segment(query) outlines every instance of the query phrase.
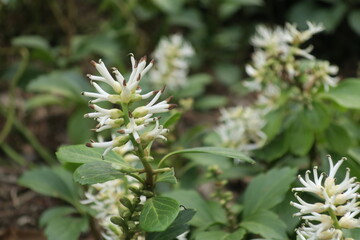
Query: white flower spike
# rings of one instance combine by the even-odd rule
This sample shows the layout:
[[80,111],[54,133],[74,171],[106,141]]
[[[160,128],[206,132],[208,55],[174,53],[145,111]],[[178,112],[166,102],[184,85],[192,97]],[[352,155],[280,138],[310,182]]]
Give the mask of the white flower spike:
[[[93,131],[98,132],[109,130],[115,133],[110,141],[102,142],[92,142],[87,144],[88,147],[92,147],[105,148],[103,157],[110,151],[114,149],[118,152],[124,155],[134,150],[136,144],[148,144],[157,138],[166,139],[164,135],[168,131],[159,124],[158,118],[152,116],[155,114],[167,112],[176,106],[175,104],[170,104],[171,97],[165,100],[158,102],[165,88],[161,90],[153,91],[143,94],[139,84],[143,76],[150,70],[153,65],[153,59],[148,65],[146,57],[141,58],[137,63],[132,53],[130,56],[132,70],[128,80],[114,67],[113,70],[114,78],[100,59],[98,63],[92,61],[93,65],[100,74],[100,76],[88,75],[92,85],[97,92],[83,92],[82,94],[89,97],[94,98],[90,103],[89,107],[95,111],[85,114],[84,117],[93,118],[97,120],[98,124]],[[113,104],[121,105],[121,108],[114,108],[108,109],[96,104],[103,102],[109,102]],[[153,97],[148,103],[141,104],[136,109],[131,109],[131,103],[141,101]],[[108,84],[112,88],[112,92],[107,92],[99,84]],[[155,121],[156,123],[154,130],[148,130],[147,125]],[[123,106],[126,106],[124,111]]]
[[291,202],[289,203],[300,210],[295,216],[299,216],[307,222],[304,225],[296,230],[297,235],[303,240],[316,240],[320,239],[325,240],[344,239],[342,229],[360,228],[360,222],[359,218],[360,208],[359,209],[360,202],[358,201],[359,195],[357,192],[360,187],[355,178],[350,178],[350,172],[348,168],[344,179],[339,183],[336,182],[336,175],[339,169],[346,158],[343,158],[334,165],[332,158],[328,156],[330,169],[328,174],[322,173],[319,177],[316,166],[313,171],[313,180],[310,179],[310,171],[305,172],[305,179],[299,176],[300,183],[304,185],[304,187],[293,188],[293,191],[308,192],[316,195],[320,200],[314,203],[309,203],[305,201],[296,194],[295,195],[299,203]]

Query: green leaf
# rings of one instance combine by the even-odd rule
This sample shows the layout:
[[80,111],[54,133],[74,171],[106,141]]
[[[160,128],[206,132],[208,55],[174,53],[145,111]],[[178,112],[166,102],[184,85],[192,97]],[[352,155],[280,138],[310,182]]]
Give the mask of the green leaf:
[[222,156],[205,153],[184,153],[183,156],[184,157],[191,160],[193,162],[197,165],[199,165],[202,167],[207,167],[211,166],[216,165],[222,169],[228,169],[232,167],[233,167],[233,165],[226,157]]
[[[293,5],[293,6],[288,12],[288,20],[291,22],[296,22],[299,26],[304,28],[306,25],[306,21],[309,21],[317,23],[323,23],[326,31],[331,32],[335,30],[341,21],[344,16],[346,12],[346,5],[341,1],[337,1],[336,4],[326,7],[321,6],[321,5],[314,1],[300,1]],[[305,11],[308,14],[304,14]]]
[[310,150],[312,146],[315,139],[314,133],[312,129],[307,124],[304,112],[299,112],[297,117],[293,122],[291,126],[286,130],[287,138],[288,142],[289,140],[289,149],[292,153],[297,155],[302,156],[306,155]]
[[165,193],[164,195],[178,200],[180,204],[187,208],[195,209],[196,214],[190,222],[190,224],[199,227],[206,227],[211,225],[215,223],[220,223],[225,224],[227,220],[226,218],[226,214],[224,210],[219,203],[206,201],[199,195],[199,193],[193,190],[177,190]]
[[360,109],[360,79],[352,78],[341,81],[337,87],[333,88],[328,92],[321,95],[322,97],[330,99],[334,101],[338,104],[344,107],[349,108],[356,109]]
[[291,184],[294,180],[297,172],[296,169],[291,169],[287,167],[280,169],[274,169],[264,174],[259,175],[252,180],[248,186],[245,192],[244,197],[244,216],[246,217],[252,215],[261,210],[266,210],[271,208],[275,206],[281,202],[285,196],[286,193],[289,189]]
[[279,135],[269,143],[264,146],[264,147],[260,149],[255,151],[255,156],[257,156],[264,159],[265,161],[270,162],[271,162],[281,157],[288,151],[289,147],[289,142],[287,139],[288,135],[284,133],[283,133]]
[[80,163],[80,164],[93,162],[97,162],[102,161],[111,163],[115,164],[112,166],[118,166],[121,168],[131,168],[121,157],[121,156],[111,151],[104,157],[104,160],[102,160],[102,155],[105,149],[97,148],[90,148],[83,145],[72,145],[68,146],[64,146],[60,147],[56,154],[57,157],[61,163]]
[[214,231],[200,232],[200,233],[196,235],[195,240],[239,240],[243,239],[246,233],[247,232],[243,229],[241,228],[232,233],[224,232],[226,231]]
[[330,121],[330,117],[328,112],[324,104],[320,102],[313,102],[311,108],[308,108],[304,109],[305,117],[306,120],[309,127],[310,128],[315,131],[322,131],[326,129],[329,125]]
[[173,222],[177,216],[180,210],[179,203],[174,199],[167,197],[159,196],[151,198],[145,202],[143,209],[140,216],[140,227],[144,230],[148,232],[158,232],[166,230]]
[[268,113],[265,117],[266,124],[263,130],[267,137],[267,141],[269,141],[273,139],[280,131],[282,126],[283,126],[284,114],[284,112],[279,109],[278,109]]
[[344,237],[348,238],[351,239],[349,238],[356,239],[360,239],[360,229],[358,228],[356,229],[344,229],[342,230],[344,234]]
[[25,47],[39,49],[46,51],[49,51],[50,49],[48,41],[44,38],[40,36],[36,35],[24,35],[12,39],[12,45],[16,46],[20,46]]
[[222,63],[220,63],[215,66],[215,73],[216,77],[221,81],[219,82],[226,84],[227,86],[231,86],[237,82],[238,82],[241,77],[241,74],[240,69],[237,65],[233,65]]
[[47,237],[48,240],[78,240],[80,236],[81,232],[85,232],[88,228],[88,219],[84,217],[83,217],[62,216],[51,220],[47,225],[44,232]]
[[359,164],[360,164],[360,147],[352,147],[354,148],[350,148],[348,151],[349,156],[353,159]]
[[204,29],[204,24],[202,18],[202,16],[198,10],[194,8],[186,8],[176,14],[173,14],[169,16],[169,23],[173,25],[181,26],[190,28],[198,30],[200,29]]
[[343,154],[347,153],[348,150],[351,144],[351,139],[345,129],[339,125],[335,124],[331,124],[325,133],[327,142],[328,142],[330,149],[339,153]]
[[224,240],[225,238],[228,234],[227,232],[218,230],[219,231],[213,231],[201,232],[198,234],[196,236],[195,240]]
[[62,96],[73,100],[73,101],[85,104],[86,103],[86,99],[82,97],[80,93],[89,87],[89,84],[85,80],[81,73],[77,70],[68,70],[64,71],[53,71],[47,74],[40,75],[40,76],[32,80],[27,87],[27,90],[34,92],[42,92],[49,93]]
[[226,96],[212,95],[207,95],[195,101],[195,108],[202,110],[208,110],[210,109],[222,107],[226,105],[228,101],[228,99]]
[[160,9],[168,14],[172,14],[176,13],[180,11],[184,3],[184,0],[171,1],[165,0],[152,0],[153,3]]
[[182,115],[180,112],[176,112],[170,116],[165,121],[162,125],[165,127],[163,128],[168,128],[174,125],[181,119]]
[[194,97],[201,95],[204,91],[205,90],[205,86],[211,82],[211,76],[207,74],[197,74],[189,77],[187,86],[180,90],[174,93],[174,94],[177,98],[181,98]]
[[91,139],[92,133],[92,132],[88,130],[90,129],[94,126],[94,122],[93,119],[89,119],[89,118],[84,119],[83,115],[89,111],[87,108],[81,107],[82,108],[77,108],[71,115],[68,121],[67,128],[67,134],[72,144],[77,144],[84,143],[90,139]]
[[34,96],[29,99],[25,102],[25,110],[27,111],[31,111],[39,107],[50,105],[64,105],[64,100],[60,97],[54,95],[46,94],[42,94],[40,95]]
[[286,226],[284,222],[274,213],[267,210],[263,210],[256,213],[246,217],[240,224],[241,227],[243,227],[252,233],[258,234],[267,239],[275,238],[276,239],[287,239],[286,230]]
[[229,17],[242,7],[245,6],[259,6],[263,4],[262,0],[226,0],[221,2],[223,3],[220,5],[219,12],[220,17],[225,18]]
[[77,168],[73,175],[75,181],[83,185],[90,184],[101,183],[112,180],[120,178],[124,176],[125,175],[118,170],[112,167],[112,164],[107,162],[101,161],[97,161],[99,162],[94,162],[86,163]]
[[146,239],[151,240],[165,240],[174,239],[181,234],[187,231],[189,227],[186,223],[190,221],[192,219],[196,212],[192,209],[188,209],[180,211],[178,215],[174,221],[165,231],[161,232],[152,232],[147,234]]
[[289,234],[293,233],[295,228],[298,226],[301,219],[297,217],[294,217],[294,214],[298,212],[298,209],[289,204],[292,200],[292,202],[296,202],[297,201],[292,191],[288,191],[285,197],[282,202],[272,209],[273,211],[277,213],[281,220],[285,223],[286,223],[286,229]]
[[172,184],[176,184],[177,182],[177,180],[175,176],[174,169],[170,170],[172,171],[168,171],[158,175],[158,177],[156,181],[157,182],[164,182]]
[[226,237],[224,240],[240,240],[244,238],[246,233],[246,230],[241,228],[232,233],[227,236]]
[[60,167],[48,168],[50,167],[42,167],[27,171],[21,176],[18,182],[21,185],[29,188],[36,192],[38,192],[47,196],[58,198],[62,199],[72,204],[76,205],[79,199],[79,189],[77,185],[72,181],[72,174],[68,172]]
[[159,163],[160,167],[164,161],[168,158],[176,154],[189,153],[207,153],[237,159],[250,163],[255,163],[255,161],[249,157],[237,150],[227,148],[217,147],[199,147],[195,148],[185,149],[175,151],[170,153],[163,157]]
[[360,10],[355,9],[351,11],[348,16],[348,22],[352,29],[359,35],[360,35],[360,24],[359,26],[360,18]]
[[53,220],[60,217],[71,214],[76,213],[76,209],[72,208],[74,207],[66,206],[60,206],[58,207],[54,207],[49,209],[42,213],[39,223],[40,226],[43,227],[48,223]]

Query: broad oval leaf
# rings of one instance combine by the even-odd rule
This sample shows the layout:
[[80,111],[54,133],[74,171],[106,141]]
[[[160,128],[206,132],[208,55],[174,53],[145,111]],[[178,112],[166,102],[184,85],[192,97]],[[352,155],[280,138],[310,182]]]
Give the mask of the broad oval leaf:
[[160,196],[156,196],[146,201],[140,216],[140,227],[144,230],[148,232],[160,232],[166,230],[173,222],[177,216],[180,210],[179,203],[174,199],[167,197]]
[[246,189],[244,196],[244,217],[254,214],[260,210],[266,210],[271,208],[280,203],[289,189],[291,184],[295,179],[296,173],[297,173],[296,169],[291,169],[287,167],[280,169],[274,169],[264,174],[259,175],[253,179]]
[[151,240],[165,240],[174,239],[181,234],[185,232],[189,229],[187,222],[189,222],[195,214],[197,212],[192,209],[188,209],[180,211],[178,215],[174,221],[165,231],[161,232],[151,232],[146,235],[146,239]]
[[106,155],[104,160],[102,160],[103,149],[86,147],[85,145],[71,145],[69,146],[64,146],[60,147],[56,154],[57,157],[61,163],[77,163],[81,164],[86,163],[103,161],[105,162],[114,163],[114,164],[124,168],[131,168],[119,155],[111,151]]
[[163,182],[172,184],[176,184],[177,182],[177,180],[175,176],[174,169],[171,169],[171,171],[168,171],[158,175],[158,176],[156,180],[157,184],[159,182]]
[[286,230],[286,226],[284,222],[274,213],[270,211],[266,210],[262,210],[252,215],[247,217],[241,222],[240,226],[244,228],[253,233],[258,234],[267,239],[287,239]]
[[339,125],[335,124],[331,124],[325,133],[327,142],[328,142],[330,149],[337,152],[342,154],[346,154],[351,144],[351,139],[349,135],[345,129]]
[[45,195],[62,199],[72,204],[77,205],[79,197],[79,188],[72,180],[72,174],[65,170],[60,167],[55,167],[51,168],[47,167],[43,167],[26,171],[21,177],[18,182],[21,185],[29,188],[36,192],[38,192]]
[[306,155],[310,150],[313,144],[315,139],[314,130],[311,129],[308,125],[306,121],[305,113],[303,112],[299,112],[296,119],[295,118],[290,127],[286,130],[287,138],[288,142],[289,140],[289,148],[290,152],[297,155],[302,156]]
[[250,163],[255,163],[255,161],[238,150],[226,148],[218,147],[198,147],[196,148],[184,149],[175,151],[170,153],[163,157],[159,163],[159,167],[162,167],[161,166],[165,160],[171,156],[178,154],[187,153],[207,153],[237,159]]
[[107,162],[101,161],[97,161],[99,162],[92,162],[84,164],[77,168],[73,175],[74,180],[82,185],[91,184],[101,183],[119,178],[121,178],[124,174],[122,173],[118,170],[112,167],[112,164]]
[[343,81],[335,88],[331,89],[329,92],[322,94],[322,97],[331,99],[340,105],[347,108],[360,109],[360,79],[351,78]]
[[313,102],[311,108],[308,108],[304,109],[304,113],[305,119],[306,120],[309,127],[311,129],[315,131],[322,131],[326,129],[329,126],[331,117],[329,115],[328,111],[323,103],[319,102]]
[[196,210],[196,215],[191,219],[190,224],[197,227],[204,228],[214,224],[226,224],[227,219],[226,218],[226,213],[225,211],[218,202],[213,202],[204,200],[198,192],[194,190],[175,190],[170,192],[164,193],[169,197],[176,199],[179,203],[187,208],[190,208]]

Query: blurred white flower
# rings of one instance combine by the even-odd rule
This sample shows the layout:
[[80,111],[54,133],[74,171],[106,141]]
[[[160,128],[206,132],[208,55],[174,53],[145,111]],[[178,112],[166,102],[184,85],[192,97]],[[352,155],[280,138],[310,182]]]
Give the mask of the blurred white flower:
[[324,30],[323,25],[307,22],[308,29],[303,31],[298,30],[296,25],[288,23],[284,28],[280,27],[271,28],[261,25],[257,27],[255,35],[251,40],[254,50],[251,63],[246,65],[245,69],[251,80],[244,82],[244,86],[249,90],[257,93],[258,99],[256,103],[265,109],[266,113],[278,105],[277,101],[280,97],[283,91],[288,97],[299,99],[299,92],[304,100],[321,90],[327,91],[332,87],[336,86],[339,79],[333,75],[338,73],[338,68],[332,65],[327,61],[322,61],[317,59],[311,54],[312,46],[304,48],[300,46],[314,35]]
[[223,146],[244,151],[250,151],[261,147],[265,143],[266,139],[266,135],[261,130],[265,124],[262,113],[251,108],[238,106],[226,109],[221,109],[220,124],[216,127],[215,131],[220,138],[221,142],[219,144]]
[[305,178],[298,176],[303,187],[299,187],[293,188],[293,191],[308,192],[315,194],[320,200],[315,203],[308,203],[301,198],[296,193],[295,195],[299,203],[293,202],[289,203],[300,210],[295,216],[299,216],[306,221],[305,225],[296,230],[299,237],[304,240],[308,239],[313,240],[322,239],[327,240],[338,239],[342,239],[343,234],[341,230],[343,228],[347,229],[360,228],[360,221],[358,215],[360,211],[358,199],[359,195],[357,192],[360,186],[355,177],[350,178],[350,171],[348,168],[344,178],[340,183],[336,184],[336,180],[335,176],[342,163],[344,162],[345,158],[341,159],[334,165],[330,155],[328,158],[330,169],[328,174],[323,173],[319,175],[316,166],[313,170],[312,176],[313,180],[310,177],[310,171],[305,172]]
[[122,233],[121,228],[110,221],[110,218],[114,216],[118,216],[120,211],[125,208],[120,202],[120,198],[125,197],[132,199],[133,195],[129,193],[127,189],[129,186],[136,187],[140,187],[140,184],[129,177],[125,177],[127,178],[113,180],[103,183],[99,183],[90,185],[88,189],[85,193],[85,199],[80,202],[87,205],[96,212],[95,217],[102,228],[102,236],[107,240],[118,240]]
[[165,37],[161,39],[159,44],[153,54],[154,58],[156,62],[156,67],[150,73],[150,81],[154,83],[157,86],[162,86],[166,85],[169,89],[174,90],[178,89],[187,85],[187,76],[189,69],[189,59],[194,55],[194,51],[192,47],[189,43],[185,41],[182,35],[178,34],[174,34],[167,38]]

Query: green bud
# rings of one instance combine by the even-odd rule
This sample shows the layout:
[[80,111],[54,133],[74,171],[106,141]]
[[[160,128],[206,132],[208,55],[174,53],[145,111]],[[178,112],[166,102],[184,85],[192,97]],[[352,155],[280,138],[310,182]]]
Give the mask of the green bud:
[[137,207],[136,205],[135,211],[139,212],[142,211],[143,207],[142,203],[141,205],[140,203]]
[[108,95],[108,100],[112,103],[117,104],[115,103],[121,104],[122,102],[120,95],[110,95],[109,97]]
[[135,221],[139,221],[140,219],[140,215],[136,215],[132,217],[131,220]]
[[132,113],[132,115],[136,118],[138,118],[143,117],[147,115],[149,111],[147,110],[145,106],[143,106],[136,108]]
[[127,224],[128,225],[130,229],[135,229],[136,228],[136,224],[132,221],[128,221]]
[[142,100],[142,98],[140,94],[133,94],[131,97],[131,101],[129,102],[136,102]]
[[125,222],[122,218],[117,216],[114,216],[110,218],[110,221],[114,224],[119,226],[123,228],[127,228],[127,226]]
[[115,109],[111,109],[110,112],[110,118],[112,119],[116,119],[121,117],[125,115],[124,114],[120,109],[113,108]]
[[119,136],[114,139],[114,144],[112,145],[117,146],[121,146],[125,144],[130,138],[130,136],[128,135],[122,135],[124,136]]
[[150,197],[154,196],[154,193],[150,191],[146,190],[142,190],[144,191],[141,191],[142,195],[147,196],[145,197]]
[[122,118],[117,118],[119,119],[115,119],[110,122],[111,126],[114,128],[116,128],[122,126],[124,123],[124,119]]
[[130,186],[129,189],[130,191],[137,195],[141,195],[141,193],[142,193],[140,189],[136,187]]
[[125,219],[129,219],[131,217],[131,213],[130,212],[126,210],[127,211],[123,211],[121,214],[121,216]]
[[141,202],[140,197],[135,197],[133,200],[134,205],[136,205],[140,203]]
[[131,207],[133,207],[131,202],[127,197],[124,197],[120,198],[120,200],[121,204],[125,206],[126,208],[131,209],[133,208]]

